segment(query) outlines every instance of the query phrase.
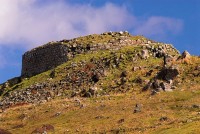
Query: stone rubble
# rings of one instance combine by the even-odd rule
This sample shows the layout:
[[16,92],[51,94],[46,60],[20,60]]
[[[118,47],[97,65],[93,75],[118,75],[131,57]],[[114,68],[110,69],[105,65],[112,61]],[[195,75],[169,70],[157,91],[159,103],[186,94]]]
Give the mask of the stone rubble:
[[[118,32],[110,32],[99,35],[99,37],[104,38],[101,36],[106,35],[112,35],[112,38],[106,42],[93,44],[93,43],[85,45],[84,45],[77,41],[78,39],[67,40],[63,40],[56,42],[51,42],[27,52],[23,55],[22,62],[22,74],[20,74],[24,77],[30,77],[48,70],[52,69],[74,57],[78,54],[85,53],[90,51],[105,50],[118,50],[123,47],[126,46],[137,45],[141,45],[147,48],[146,50],[142,50],[141,58],[145,58],[145,59],[149,57],[149,51],[156,57],[162,57],[169,51],[179,53],[172,45],[168,44],[165,45],[161,43],[157,43],[146,39],[142,40],[143,39],[138,39],[134,40],[130,38],[134,36],[131,36],[127,31],[123,32],[122,31]],[[93,38],[95,38],[91,35],[84,37],[89,39]],[[158,47],[154,47],[155,43],[156,44],[160,45]]]
[[151,79],[143,88],[142,90],[145,91],[149,89],[152,89],[152,95],[156,94],[157,92],[164,91],[169,92],[173,91],[173,89],[177,88],[173,85],[173,81],[179,74],[179,69],[177,67],[171,66],[169,67],[164,67],[158,72],[156,76]]
[[[4,109],[17,104],[36,103],[42,103],[50,100],[58,96],[68,96],[72,97],[76,96],[87,97],[97,96],[99,91],[102,89],[96,85],[100,81],[102,77],[106,77],[106,70],[111,67],[112,68],[118,68],[120,64],[125,58],[124,54],[116,55],[114,52],[124,46],[137,45],[142,46],[143,50],[141,51],[135,52],[134,62],[137,62],[138,58],[146,59],[152,56],[159,58],[168,55],[172,58],[171,51],[174,54],[180,54],[172,45],[159,43],[148,40],[137,39],[135,40],[130,39],[130,36],[128,32],[108,32],[101,35],[112,35],[114,40],[110,40],[106,43],[89,44],[84,47],[76,43],[76,39],[68,40],[63,40],[59,42],[51,42],[43,46],[34,49],[25,53],[23,57],[22,78],[25,76],[29,77],[47,70],[52,69],[52,71],[50,74],[50,78],[45,82],[40,83],[36,83],[24,89],[16,90],[6,93],[0,101],[0,108]],[[94,52],[98,50],[105,50],[107,49],[111,51],[111,57],[102,57],[99,59],[91,58],[89,63],[85,61],[77,62],[73,62],[70,67],[65,67],[66,77],[59,81],[53,82],[51,81],[56,75],[54,68],[58,65],[72,58],[77,54],[87,52]],[[153,87],[154,90],[157,91],[161,89],[165,91],[170,91],[173,84],[168,82],[178,75],[178,70],[175,68],[163,68],[155,79],[151,80],[146,85],[142,90],[146,90]],[[8,87],[16,84],[20,82],[21,78],[17,77],[6,82],[0,89],[0,95],[4,93],[4,89]],[[125,71],[121,73],[119,85],[124,85],[127,81],[127,72]],[[143,67],[133,67],[133,71],[141,70]],[[142,83],[142,79],[137,79],[138,83]],[[160,79],[159,83],[156,83],[156,79],[159,79]],[[153,72],[149,72],[148,77]],[[50,57],[48,53],[52,55]]]

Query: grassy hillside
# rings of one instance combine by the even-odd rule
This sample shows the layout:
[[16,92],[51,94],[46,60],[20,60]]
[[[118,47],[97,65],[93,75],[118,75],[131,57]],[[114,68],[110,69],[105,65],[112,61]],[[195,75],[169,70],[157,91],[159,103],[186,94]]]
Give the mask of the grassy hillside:
[[[90,51],[86,53],[78,54],[67,62],[55,68],[29,78],[20,78],[20,82],[16,84],[5,83],[0,86],[0,95],[1,93],[0,107],[2,110],[0,114],[0,133],[2,128],[16,134],[48,131],[48,133],[143,133],[160,133],[164,134],[173,133],[181,134],[194,133],[199,133],[200,129],[198,128],[200,117],[200,58],[196,56],[181,56],[175,48],[171,45],[152,41],[142,36],[133,36],[126,33],[126,37],[136,42],[136,44],[123,47],[119,49]],[[121,33],[115,33],[115,36],[107,33],[99,35],[91,35],[70,40],[63,40],[65,46],[74,43],[85,46],[89,44],[103,43],[117,40],[118,37],[121,38]],[[168,55],[170,60],[165,63],[164,57]],[[173,77],[170,71],[179,72]],[[171,93],[167,91],[169,84]],[[162,78],[158,78],[159,74],[161,74]],[[144,90],[147,85],[149,87]]]
[[[185,91],[163,92],[155,96],[151,96],[147,93],[131,92],[124,94],[113,94],[113,95],[90,98],[57,99],[43,104],[21,106],[11,108],[2,113],[1,114],[1,127],[8,130],[13,133],[19,134],[24,133],[30,133],[44,124],[51,124],[55,130],[49,133],[122,133],[150,133],[154,134],[160,133],[164,134],[175,133],[180,134],[199,133],[200,118],[199,115],[200,109],[199,104],[200,90],[190,89],[190,91]],[[141,105],[141,112],[134,113],[135,105],[137,104]]]

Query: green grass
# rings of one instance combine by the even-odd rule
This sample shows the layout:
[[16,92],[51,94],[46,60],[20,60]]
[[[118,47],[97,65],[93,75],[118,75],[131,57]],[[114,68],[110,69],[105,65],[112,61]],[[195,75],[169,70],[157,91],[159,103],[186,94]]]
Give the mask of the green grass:
[[[19,133],[31,133],[35,128],[39,127],[44,124],[52,124],[55,128],[55,133],[63,133],[67,131],[70,133],[98,133],[105,132],[110,133],[119,131],[127,133],[160,133],[164,134],[171,133],[198,133],[200,130],[198,126],[200,118],[197,114],[199,110],[193,110],[186,108],[195,104],[199,104],[200,102],[199,98],[200,96],[199,92],[195,92],[190,94],[188,91],[165,93],[158,94],[150,97],[148,93],[139,93],[139,91],[135,91],[134,93],[118,94],[112,94],[114,95],[96,97],[84,99],[85,98],[79,98],[84,106],[82,108],[78,105],[77,105],[73,98],[71,99],[56,99],[43,104],[33,106],[33,105],[24,106],[12,108],[7,110],[3,113],[0,113],[1,118],[0,122],[1,124],[1,128],[7,129],[11,132],[18,134]],[[140,113],[133,113],[133,110],[136,103],[142,104]],[[160,117],[167,117],[167,121],[160,121]],[[18,125],[23,124],[22,128],[12,128]],[[182,108],[176,109],[171,106],[183,106]],[[18,118],[23,114],[25,114],[25,118]],[[54,115],[59,112],[62,114],[56,116]],[[125,119],[121,123],[119,122],[121,119]],[[185,96],[189,94],[190,98]],[[169,101],[162,101],[167,99]]]
[[196,134],[200,133],[200,129],[199,128],[200,122],[198,121],[196,122],[188,123],[181,126],[180,126],[173,128],[166,128],[162,130],[154,132],[155,134],[159,133],[160,134],[172,134],[170,133],[177,134]]
[[[200,118],[198,114],[199,110],[198,108],[193,108],[192,105],[196,104],[200,104],[200,84],[200,77],[194,77],[195,69],[200,63],[200,58],[192,56],[191,63],[187,63],[180,61],[175,61],[174,65],[178,66],[180,73],[174,82],[177,87],[173,92],[161,92],[153,96],[150,95],[151,91],[141,92],[142,87],[146,84],[144,81],[152,79],[159,72],[163,65],[163,58],[158,58],[150,57],[146,60],[137,57],[135,62],[132,57],[141,52],[143,46],[137,45],[133,46],[128,46],[118,50],[101,50],[94,52],[89,52],[86,54],[79,54],[67,62],[55,68],[55,77],[50,80],[50,75],[53,69],[27,79],[24,78],[21,83],[5,89],[5,93],[15,90],[19,90],[30,86],[37,83],[45,82],[56,83],[66,77],[68,73],[71,74],[84,68],[79,66],[72,69],[72,64],[75,63],[79,65],[82,60],[88,64],[92,64],[91,59],[98,61],[106,58],[110,60],[110,65],[105,66],[105,76],[100,78],[100,80],[94,85],[100,88],[99,92],[100,96],[89,98],[80,98],[82,106],[77,105],[74,98],[70,98],[73,91],[71,90],[65,90],[65,96],[55,98],[55,99],[43,104],[19,106],[11,108],[0,114],[0,120],[1,128],[6,129],[13,133],[31,133],[35,128],[39,127],[43,124],[52,124],[55,128],[55,133],[137,133],[159,133],[163,134],[172,133],[196,133],[200,132],[199,125]],[[102,40],[103,35],[91,35],[74,39],[81,45],[85,46],[89,43],[91,44],[108,42],[113,38],[112,35],[107,35]],[[127,71],[127,81],[125,84],[121,84],[120,77],[122,71]],[[137,113],[132,113],[136,104],[141,104],[141,112]],[[140,39],[145,41],[146,38],[139,36],[130,37],[134,40]],[[154,70],[151,76],[146,76],[146,73],[150,70]],[[119,66],[114,66],[115,61],[115,56],[119,61]],[[142,83],[136,83],[135,80],[139,78],[143,79]],[[161,121],[160,117],[167,117],[167,121]],[[133,67],[141,67],[139,70],[133,71]],[[25,115],[25,119],[19,119],[23,114]],[[16,126],[22,124],[21,128],[16,128]],[[56,116],[54,115],[59,112],[62,114]],[[116,38],[120,37],[116,34]],[[158,43],[155,47],[159,47]],[[176,52],[172,52],[174,55]]]

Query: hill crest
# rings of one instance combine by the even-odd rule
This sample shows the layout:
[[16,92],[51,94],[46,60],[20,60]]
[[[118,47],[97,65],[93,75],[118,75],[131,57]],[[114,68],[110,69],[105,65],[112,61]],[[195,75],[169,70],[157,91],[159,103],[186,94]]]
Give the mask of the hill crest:
[[[10,107],[10,106],[22,103],[38,103],[61,96],[74,97],[74,96],[89,97],[108,94],[114,92],[126,92],[135,88],[142,91],[152,89],[157,92],[162,90],[167,91],[167,90],[171,91],[177,86],[184,81],[181,77],[184,77],[183,67],[187,67],[185,63],[179,62],[179,59],[183,59],[188,56],[181,57],[178,51],[170,44],[166,44],[150,40],[142,36],[133,36],[126,32],[109,32],[98,35],[90,35],[69,40],[64,40],[56,42],[51,42],[27,52],[23,56],[22,77],[18,77],[10,80],[0,86],[0,92],[2,96],[0,103],[0,107]],[[192,71],[194,71],[199,62],[197,58],[191,57],[191,59],[195,59]],[[198,71],[195,75],[199,76]],[[198,82],[198,78],[194,81]],[[177,75],[183,75],[180,77]]]
[[154,41],[151,41],[142,36],[133,36],[129,34],[129,33],[125,31],[126,32],[108,32],[100,34],[95,34],[82,37],[75,38],[70,40],[63,40],[55,42],[50,42],[46,44],[39,47],[33,49],[27,52],[23,55],[22,62],[22,74],[21,72],[22,77],[30,77],[54,68],[59,65],[66,62],[70,59],[76,56],[76,54],[80,54],[89,52],[93,51],[106,50],[117,50],[125,46],[138,45],[150,44]]

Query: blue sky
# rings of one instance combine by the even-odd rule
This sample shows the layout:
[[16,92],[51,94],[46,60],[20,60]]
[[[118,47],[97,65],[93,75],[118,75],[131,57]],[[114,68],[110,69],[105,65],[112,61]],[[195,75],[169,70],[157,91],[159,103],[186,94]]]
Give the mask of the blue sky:
[[49,0],[1,0],[0,3],[0,68],[0,84],[13,77],[20,76],[21,70],[21,58],[23,53],[33,48],[48,42],[53,41],[73,38],[79,36],[95,33],[101,33],[107,31],[128,31],[134,35],[143,35],[154,40],[173,44],[180,52],[187,50],[194,55],[200,55],[200,25],[200,0],[123,0]]

